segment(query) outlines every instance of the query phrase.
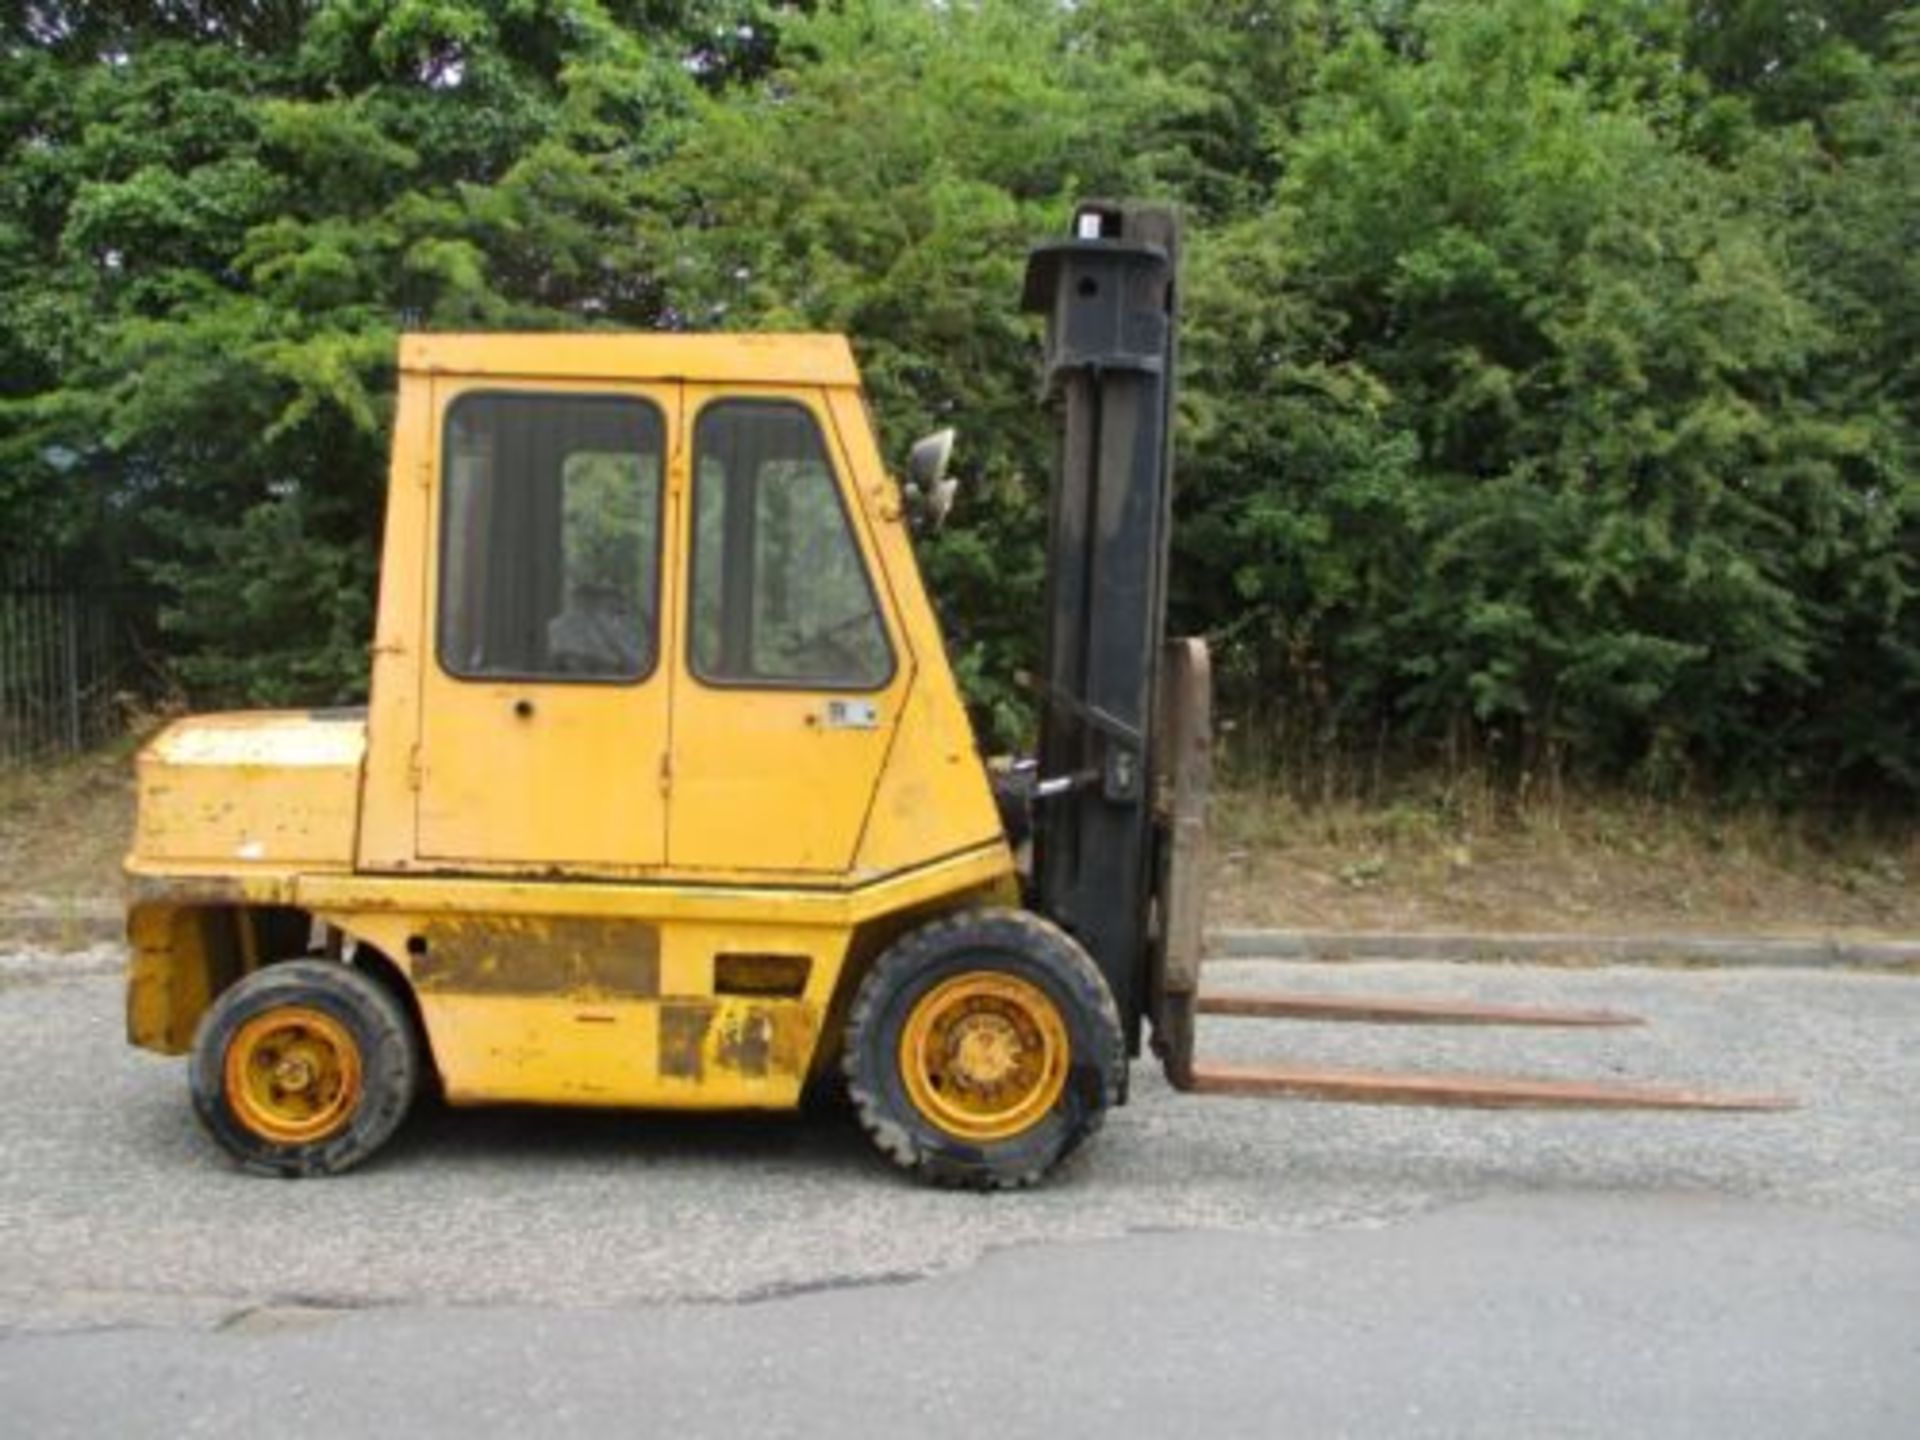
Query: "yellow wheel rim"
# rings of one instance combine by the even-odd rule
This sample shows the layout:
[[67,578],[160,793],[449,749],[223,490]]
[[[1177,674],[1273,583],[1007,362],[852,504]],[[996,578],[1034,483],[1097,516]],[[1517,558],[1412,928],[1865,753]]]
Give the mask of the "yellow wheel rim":
[[912,1103],[926,1120],[954,1137],[977,1141],[1005,1140],[1022,1134],[1052,1111],[1065,1086],[1071,1051],[1066,1025],[1058,1007],[1041,988],[1023,979],[997,972],[969,972],[943,981],[918,1000],[907,1017],[899,1048],[900,1072]]
[[224,1085],[230,1108],[241,1124],[265,1140],[286,1144],[308,1143],[328,1137],[344,1127],[359,1102],[362,1089],[361,1056],[347,1027],[330,1015],[309,1007],[282,1007],[265,1012],[244,1023],[225,1052]]

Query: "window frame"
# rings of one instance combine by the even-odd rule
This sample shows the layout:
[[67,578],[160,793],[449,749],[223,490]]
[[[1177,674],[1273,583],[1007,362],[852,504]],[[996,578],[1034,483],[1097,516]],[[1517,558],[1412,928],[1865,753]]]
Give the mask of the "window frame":
[[[888,609],[875,582],[874,559],[844,491],[845,472],[834,456],[837,435],[829,419],[797,397],[760,395],[742,391],[705,396],[687,419],[686,576],[684,596],[684,661],[689,677],[707,689],[805,694],[825,692],[845,694],[877,694],[888,690],[900,674],[899,650]],[[710,411],[725,406],[743,406],[757,409],[796,411],[807,419],[819,441],[835,505],[858,562],[862,582],[885,649],[886,663],[883,673],[874,681],[709,676],[700,666],[695,649],[696,633],[695,610],[699,595],[699,507],[700,427]]]
[[[464,684],[531,684],[631,689],[644,686],[659,673],[664,652],[663,633],[668,504],[673,448],[668,409],[650,395],[596,390],[488,387],[462,390],[445,403],[441,421],[437,462],[435,572],[432,588],[434,611],[434,664],[445,677]],[[451,430],[460,410],[471,401],[502,398],[567,401],[638,406],[651,413],[658,427],[660,443],[654,511],[654,535],[651,597],[652,634],[647,666],[633,676],[599,676],[526,671],[467,671],[450,664],[442,651],[448,634],[444,587],[447,575],[451,520],[449,455]],[[564,493],[565,461],[559,481]]]

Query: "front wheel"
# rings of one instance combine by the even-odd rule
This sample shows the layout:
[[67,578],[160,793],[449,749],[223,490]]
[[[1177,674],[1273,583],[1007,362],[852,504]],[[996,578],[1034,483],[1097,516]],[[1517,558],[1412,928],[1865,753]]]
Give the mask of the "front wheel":
[[380,1148],[399,1126],[416,1092],[421,1050],[412,1023],[398,999],[375,979],[340,962],[304,960],[274,964],[252,973],[222,993],[200,1021],[188,1067],[194,1108],[207,1131],[247,1170],[267,1175],[308,1176],[336,1173],[356,1165]]
[[878,1148],[896,1164],[935,1184],[1002,1190],[1032,1184],[1096,1130],[1118,1094],[1124,1061],[1119,1015],[1102,975],[1076,941],[1040,917],[1016,910],[975,910],[952,915],[911,932],[885,952],[860,987],[849,1020],[843,1067],[861,1123]]

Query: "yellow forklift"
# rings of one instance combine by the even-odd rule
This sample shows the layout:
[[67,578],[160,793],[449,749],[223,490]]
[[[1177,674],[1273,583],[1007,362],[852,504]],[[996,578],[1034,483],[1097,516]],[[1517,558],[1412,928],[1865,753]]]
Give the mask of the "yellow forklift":
[[128,1026],[132,1044],[188,1058],[193,1106],[213,1137],[248,1170],[281,1176],[337,1173],[375,1153],[428,1084],[453,1103],[785,1110],[837,1072],[879,1151],[925,1180],[988,1189],[1030,1184],[1087,1138],[1126,1095],[1129,1060],[1150,1043],[1175,1087],[1192,1092],[1451,1104],[1751,1108],[1773,1100],[1646,1088],[1203,1065],[1193,1055],[1196,1013],[1378,1021],[1605,1024],[1621,1015],[1280,995],[1207,996],[1200,988],[1211,691],[1204,643],[1164,638],[1177,322],[1178,226],[1165,208],[1095,202],[1029,260],[1023,304],[1045,317],[1045,390],[1062,422],[1051,500],[1038,754],[1021,766],[983,764],[915,562],[910,527],[938,521],[952,495],[946,433],[916,446],[902,485],[884,467],[846,340],[824,335],[413,335],[403,339],[369,706],[366,710],[204,715],[175,722],[143,750],[130,874]]

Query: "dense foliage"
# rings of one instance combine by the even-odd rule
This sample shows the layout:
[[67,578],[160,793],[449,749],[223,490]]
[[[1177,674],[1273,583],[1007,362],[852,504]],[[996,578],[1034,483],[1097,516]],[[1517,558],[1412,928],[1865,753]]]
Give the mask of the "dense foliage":
[[1035,643],[1047,427],[1032,405],[1035,337],[1015,305],[1024,250],[1092,192],[1174,198],[1189,218],[1175,610],[1221,648],[1230,696],[1297,771],[1473,761],[1522,781],[1575,773],[1657,787],[1910,805],[1920,793],[1920,485],[1915,468],[1920,379],[1919,11],[1887,0],[1244,0],[858,0],[817,6],[743,0],[179,0],[136,4],[27,0],[0,23],[0,545],[102,544],[155,589],[169,664],[195,701],[343,700],[363,684],[394,338],[402,328],[615,326],[843,328],[855,337],[891,451],[938,423],[962,426],[963,503],[925,557],[968,688],[1003,739],[1024,723],[1009,677]]

